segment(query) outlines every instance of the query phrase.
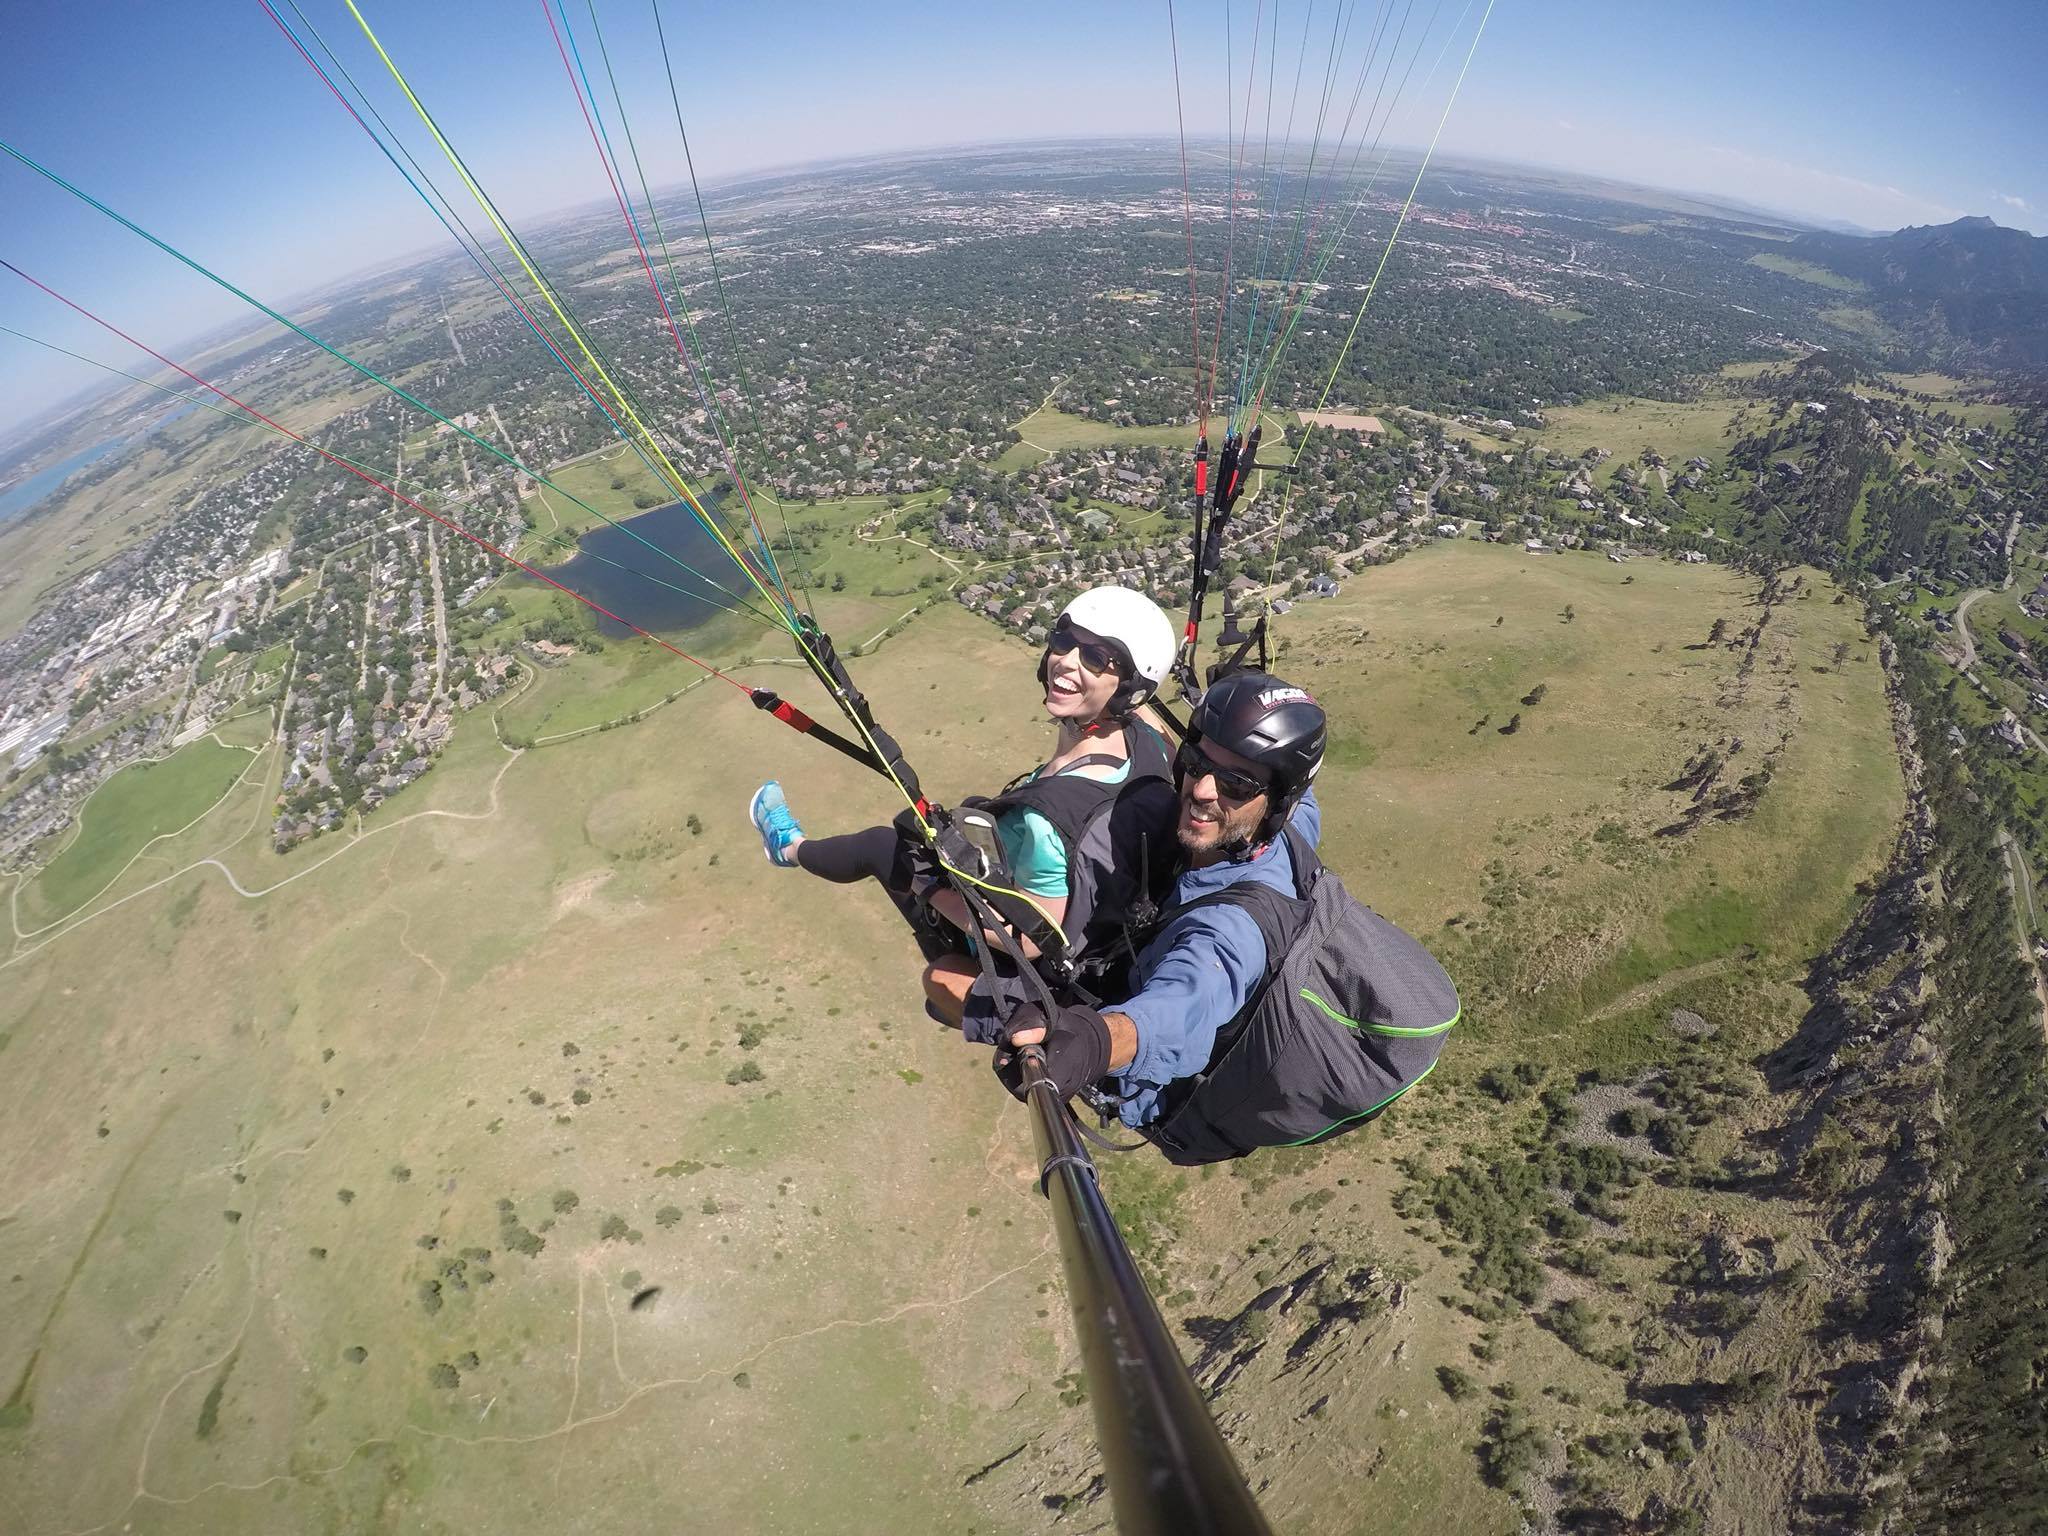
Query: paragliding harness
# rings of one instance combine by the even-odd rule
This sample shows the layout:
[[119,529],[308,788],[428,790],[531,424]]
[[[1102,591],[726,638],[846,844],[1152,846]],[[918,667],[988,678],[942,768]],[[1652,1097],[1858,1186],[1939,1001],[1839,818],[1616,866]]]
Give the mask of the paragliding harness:
[[[1162,827],[1171,841],[1169,803],[1173,797],[1169,751],[1160,735],[1137,722],[1129,732],[1131,772],[1120,785],[1065,773],[1015,780],[998,796],[970,798],[955,812],[929,802],[894,738],[879,725],[828,636],[809,615],[798,616],[806,662],[872,746],[863,745],[821,724],[768,689],[751,690],[754,706],[900,785],[913,804],[895,817],[896,829],[912,853],[915,887],[947,886],[959,893],[976,923],[993,941],[975,946],[983,974],[974,998],[991,1031],[1017,1005],[1029,1001],[1055,1013],[1063,1000],[1093,1005],[1117,990],[1134,950],[1118,919],[1145,896],[1143,885],[1172,859],[1152,854],[1151,839]],[[1015,890],[995,828],[995,814],[1014,806],[1035,810],[1055,828],[1068,856],[1070,891],[1065,923],[1055,923],[1023,893]],[[959,952],[961,935],[914,894],[889,892],[928,961]],[[1118,761],[1101,754],[1067,766]],[[1025,951],[1020,936],[1039,950],[1035,960]]]
[[1359,902],[1319,860],[1306,838],[1290,824],[1284,830],[1297,888],[1293,898],[1258,882],[1241,881],[1162,912],[1154,931],[1198,907],[1233,905],[1254,921],[1266,945],[1265,972],[1241,1011],[1219,1031],[1206,1069],[1167,1088],[1159,1117],[1140,1129],[1175,1164],[1194,1165],[1243,1157],[1258,1147],[1303,1145],[1343,1134],[1368,1122],[1433,1069],[1445,1037],[1461,1015],[1456,992],[1446,973],[1418,941]]
[[[1173,792],[1170,755],[1160,733],[1136,719],[1125,726],[1130,773],[1113,784],[1074,771],[1089,766],[1115,767],[1127,760],[1100,753],[1082,757],[1052,775],[1034,770],[1012,781],[997,796],[966,798],[951,818],[983,860],[982,873],[996,889],[987,896],[990,906],[1017,936],[1039,951],[1031,966],[1065,999],[1091,1007],[1116,994],[1132,957],[1124,918],[1145,895],[1151,872],[1171,864]],[[1007,892],[1013,881],[994,829],[1003,813],[1033,811],[1052,827],[1064,851],[1068,885],[1064,920],[1055,926],[1035,904]],[[1040,1000],[1005,953],[969,994],[968,1037],[993,1042],[1002,1018],[1020,1003]]]

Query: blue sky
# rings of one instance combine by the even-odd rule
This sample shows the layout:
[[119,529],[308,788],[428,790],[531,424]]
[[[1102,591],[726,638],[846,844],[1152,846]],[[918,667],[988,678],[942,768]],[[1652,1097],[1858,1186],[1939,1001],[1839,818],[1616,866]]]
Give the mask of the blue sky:
[[[1561,166],[1879,228],[1978,214],[2048,232],[2048,111],[2035,77],[2048,52],[2048,7],[2033,0],[1961,0],[1939,7],[1888,0],[1685,0],[1499,0],[1443,141],[1443,151]],[[443,243],[447,237],[252,0],[13,1],[0,63],[0,135],[274,305],[345,272]],[[1046,0],[1026,10],[969,3],[661,4],[699,170],[708,179],[827,156],[994,139],[1175,130],[1166,0]],[[356,0],[449,135],[515,220],[609,196],[538,0]],[[164,349],[239,312],[236,303],[9,160],[0,164],[0,254]],[[597,0],[652,181],[672,184],[683,169],[646,0]],[[1222,132],[1225,123],[1224,6],[1211,0],[1175,0],[1190,135]],[[299,0],[307,15],[439,179],[443,168],[341,0]],[[0,337],[0,431],[91,380],[88,372]],[[133,368],[135,356],[2,272],[0,322]],[[1458,43],[1429,89],[1393,120],[1392,138],[1425,142],[1463,50]],[[1281,0],[1281,92],[1310,8],[1305,0]],[[1259,0],[1234,0],[1230,10],[1240,91]],[[1318,0],[1309,49],[1311,73],[1342,0]],[[564,0],[585,50],[591,50],[588,0]],[[1442,0],[1435,37],[1448,32],[1464,0]],[[1361,0],[1354,47],[1379,3]],[[1438,0],[1413,0],[1412,20],[1418,28]]]

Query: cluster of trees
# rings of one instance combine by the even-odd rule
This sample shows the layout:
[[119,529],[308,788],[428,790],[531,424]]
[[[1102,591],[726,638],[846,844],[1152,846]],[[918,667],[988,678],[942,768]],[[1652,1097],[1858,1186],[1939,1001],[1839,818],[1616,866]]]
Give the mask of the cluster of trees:
[[[1931,1299],[1942,1313],[1928,1412],[1904,1452],[1904,1481],[1892,1496],[1904,1499],[1911,1529],[1935,1533],[2038,1528],[2048,1517],[2048,1396],[2039,1388],[2041,1363],[2048,1355],[2048,1205],[2048,1068],[2042,1052],[2042,1013],[2029,967],[2014,951],[2015,918],[1999,841],[2000,803],[2015,798],[2004,762],[1974,748],[1962,755],[1927,751],[1922,780],[1939,839],[1948,899],[1929,909],[1936,928],[1932,972],[1938,988],[1929,1019],[1941,1047],[1942,1089],[1951,1111],[1941,1129],[1936,1171],[1954,1254]],[[1949,674],[1933,657],[1910,645],[1902,649],[1902,686],[1923,742],[1937,741],[1956,718]]]

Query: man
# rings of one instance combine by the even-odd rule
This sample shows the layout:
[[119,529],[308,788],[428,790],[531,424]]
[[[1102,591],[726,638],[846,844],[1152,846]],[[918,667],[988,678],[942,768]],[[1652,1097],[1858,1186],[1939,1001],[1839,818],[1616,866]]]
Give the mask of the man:
[[1175,1090],[1209,1069],[1219,1033],[1251,1005],[1268,971],[1267,945],[1258,922],[1241,906],[1211,902],[1176,911],[1239,882],[1261,883],[1290,898],[1296,894],[1295,865],[1282,830],[1291,823],[1311,847],[1319,838],[1320,813],[1310,785],[1320,766],[1326,738],[1325,713],[1305,691],[1264,673],[1246,672],[1220,679],[1204,694],[1174,765],[1180,791],[1175,832],[1184,862],[1163,907],[1168,919],[1139,951],[1132,966],[1129,999],[1106,1013],[1070,1006],[1049,1022],[1035,1005],[1017,1010],[1007,1035],[1009,1046],[1040,1044],[1048,1073],[1064,1097],[1101,1084],[1125,1124],[1142,1129],[1164,1118],[1176,1106]]

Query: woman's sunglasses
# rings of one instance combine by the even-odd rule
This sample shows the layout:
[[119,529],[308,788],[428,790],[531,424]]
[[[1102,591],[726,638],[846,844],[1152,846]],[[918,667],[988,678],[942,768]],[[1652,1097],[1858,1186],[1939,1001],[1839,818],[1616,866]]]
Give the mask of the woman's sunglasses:
[[1184,784],[1208,776],[1213,777],[1219,796],[1239,804],[1247,803],[1268,792],[1271,782],[1249,773],[1218,764],[1193,742],[1186,742],[1179,749],[1174,763],[1177,781]]
[[1114,673],[1121,675],[1123,671],[1121,659],[1115,650],[1103,641],[1083,640],[1067,625],[1056,625],[1047,641],[1047,655],[1063,655],[1070,651],[1078,651],[1080,663],[1091,675],[1099,676]]

